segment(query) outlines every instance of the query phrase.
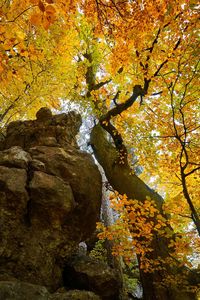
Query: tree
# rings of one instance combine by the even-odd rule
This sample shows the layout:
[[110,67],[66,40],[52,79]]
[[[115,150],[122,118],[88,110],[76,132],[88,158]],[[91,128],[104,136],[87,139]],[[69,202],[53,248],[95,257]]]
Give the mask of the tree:
[[[179,257],[174,258],[175,246],[175,233],[179,228],[183,233],[187,230],[192,237],[193,244],[198,242],[193,229],[187,229],[192,220],[198,233],[200,233],[198,188],[199,156],[199,127],[198,123],[199,113],[197,109],[199,87],[198,76],[199,67],[198,50],[198,7],[194,1],[181,0],[177,1],[117,1],[91,0],[83,1],[45,0],[14,1],[4,0],[0,8],[0,30],[1,52],[0,74],[1,78],[0,89],[1,116],[2,126],[12,119],[34,116],[37,109],[44,105],[57,108],[64,99],[76,102],[89,113],[95,116],[101,127],[94,127],[91,137],[95,155],[104,169],[110,184],[121,194],[129,198],[129,203],[124,202],[124,206],[134,207],[134,203],[139,203],[147,211],[145,206],[152,201],[152,206],[156,210],[152,216],[146,218],[161,230],[154,230],[150,246],[151,251],[144,253],[145,258],[155,262],[160,262],[161,269],[146,272],[142,267],[141,253],[137,253],[145,299],[194,299],[194,292],[185,292],[169,286],[158,287],[167,275],[176,277],[185,271],[185,267],[180,266]],[[140,178],[132,172],[130,151],[133,147],[139,165],[144,169]],[[186,276],[190,284],[194,283],[192,271],[188,270]],[[156,186],[162,197],[146,185],[144,181]],[[111,136],[114,144],[109,143],[105,136],[105,131]],[[172,214],[170,225],[166,209]],[[142,245],[144,236],[137,240]],[[167,227],[169,236],[163,234]],[[171,267],[172,262],[178,262]]]

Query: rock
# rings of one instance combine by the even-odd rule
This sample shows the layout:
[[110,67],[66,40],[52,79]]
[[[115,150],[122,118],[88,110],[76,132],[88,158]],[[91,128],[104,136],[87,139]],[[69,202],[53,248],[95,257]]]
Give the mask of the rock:
[[[94,167],[94,163],[90,155],[74,148],[69,145],[66,149],[55,147],[37,146],[29,150],[33,159],[43,162],[47,173],[52,174],[60,178],[61,178],[71,186],[76,203],[76,207],[71,221],[76,228],[77,216],[82,225],[82,229],[85,234],[82,236],[82,240],[86,240],[86,236],[90,236],[95,229],[95,224],[93,216],[96,218],[96,213],[99,209],[99,202],[94,199],[96,195],[101,195],[101,179],[99,175],[99,171]],[[98,181],[96,180],[98,177]]]
[[35,285],[28,283],[16,281],[0,281],[0,300],[49,300],[49,294],[46,288],[42,286]]
[[102,262],[86,256],[75,256],[65,267],[63,277],[64,275],[64,282],[65,286],[69,289],[90,290],[99,295],[102,299],[107,300],[113,300],[118,299],[120,284],[116,272],[104,263]]
[[0,154],[0,165],[11,167],[22,168],[26,169],[28,167],[28,163],[31,161],[31,157],[29,153],[25,151],[20,147],[19,146],[15,146],[13,147],[12,147],[7,150],[1,151]]
[[61,293],[56,294],[51,296],[51,300],[101,300],[101,298],[97,295],[92,292],[88,291],[80,290],[73,290],[66,292],[61,294]]
[[5,137],[2,131],[3,131],[1,128],[0,133],[0,151],[4,150],[3,149],[3,146],[5,142]]
[[17,280],[45,286],[48,290],[53,292],[63,285],[63,272],[64,266],[69,257],[75,252],[79,243],[90,237],[94,229],[100,213],[101,195],[101,176],[96,165],[90,155],[77,149],[75,137],[81,124],[81,116],[73,112],[54,116],[46,108],[37,113],[37,120],[12,122],[8,126],[7,131],[0,154],[0,224],[1,228],[0,237],[0,280]]
[[47,226],[50,225],[55,228],[60,228],[64,223],[68,217],[69,212],[72,212],[75,206],[75,202],[72,190],[69,184],[64,182],[61,178],[41,172],[35,171],[32,179],[30,182],[29,186],[31,206],[29,218],[30,217],[32,226],[34,223],[43,222],[42,227],[44,226],[44,222],[47,222]]
[[52,118],[52,114],[51,110],[46,107],[42,107],[36,114],[36,117],[38,121],[40,121],[44,122]]
[[[0,166],[0,196],[1,212],[5,212],[14,220],[21,218],[21,215],[23,215],[26,209],[26,207],[28,199],[28,194],[26,188],[27,174],[25,170],[24,169],[10,168],[4,166]],[[2,214],[1,217],[0,222],[3,222],[3,218]],[[1,226],[1,233],[3,228]]]
[[30,169],[37,171],[40,171],[45,172],[45,164],[40,161],[36,159],[32,159],[30,163]]
[[42,144],[46,146],[53,146],[51,147],[57,146],[58,143],[55,137],[45,137],[47,138],[43,137],[42,140]]
[[0,281],[0,300],[101,300],[101,298],[93,293],[94,292],[86,291],[73,290],[71,291],[63,291],[62,293],[58,293],[50,294],[47,289],[43,286],[38,285],[34,285],[29,283],[17,281]]
[[40,145],[53,146],[67,146],[69,144],[77,148],[76,137],[79,131],[82,121],[80,115],[74,112],[70,112],[67,114],[61,114],[53,116],[50,111],[46,108],[41,108],[37,114],[37,120],[23,121],[25,122],[19,121],[11,122],[8,126],[6,131],[6,135],[1,142],[1,149],[8,149],[14,146],[19,146],[26,150],[32,147]]

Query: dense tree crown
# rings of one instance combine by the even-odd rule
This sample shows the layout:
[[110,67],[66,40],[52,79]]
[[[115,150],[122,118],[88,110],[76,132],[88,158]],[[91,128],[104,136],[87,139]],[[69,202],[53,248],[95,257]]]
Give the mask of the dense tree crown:
[[[125,1],[117,0],[2,0],[0,4],[0,116],[2,132],[6,124],[12,120],[34,117],[37,110],[43,106],[59,109],[64,100],[77,104],[88,114],[94,115],[101,125],[112,137],[119,156],[117,163],[123,165],[129,163],[132,174],[139,170],[140,178],[159,192],[165,200],[164,207],[165,213],[171,214],[170,223],[174,231],[185,236],[173,242],[172,248],[176,244],[177,258],[190,267],[200,248],[198,235],[200,235],[199,198],[200,191],[199,162],[200,157],[199,108],[199,52],[198,29],[199,6],[194,0],[129,0]],[[122,195],[111,195],[115,208],[122,212],[123,226],[118,224],[109,235],[120,236],[128,222],[138,225],[144,236],[151,232],[152,225],[158,231],[162,229],[166,220],[154,205],[144,199],[142,209],[138,203],[127,209],[127,194]],[[148,213],[152,217],[156,216],[158,222],[147,225],[143,217]],[[144,251],[140,242],[140,253]]]

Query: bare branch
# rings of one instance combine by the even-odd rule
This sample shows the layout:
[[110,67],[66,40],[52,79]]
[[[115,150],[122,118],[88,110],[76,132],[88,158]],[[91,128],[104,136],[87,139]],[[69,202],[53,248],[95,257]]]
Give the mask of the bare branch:
[[186,177],[190,175],[198,170],[200,170],[200,166],[196,168],[189,172],[185,174],[185,178]]
[[96,84],[94,85],[93,90],[97,90],[104,86],[105,85],[111,82],[113,80],[110,79]]

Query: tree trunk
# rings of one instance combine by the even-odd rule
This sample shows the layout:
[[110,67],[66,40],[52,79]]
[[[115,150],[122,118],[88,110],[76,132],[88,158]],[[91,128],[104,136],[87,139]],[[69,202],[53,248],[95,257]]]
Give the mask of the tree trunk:
[[[163,198],[145,184],[140,178],[135,175],[131,175],[131,170],[127,162],[123,165],[118,163],[118,153],[115,148],[106,138],[106,132],[98,125],[93,128],[91,135],[91,144],[93,148],[94,154],[97,160],[104,169],[106,176],[113,188],[121,194],[126,194],[129,199],[137,200],[142,202],[148,197],[153,200],[160,214],[166,217],[163,212],[162,207],[164,201]],[[153,261],[161,258],[164,262],[164,267],[160,271],[144,272],[142,268],[140,268],[140,276],[143,288],[144,300],[196,300],[196,294],[184,291],[184,288],[177,288],[175,284],[162,285],[168,275],[174,276],[181,275],[182,269],[178,267],[172,267],[166,264],[166,259],[170,258],[170,252],[173,253],[168,246],[170,241],[166,238],[158,236],[155,232],[151,246],[154,250],[146,255]],[[140,256],[138,256],[139,267],[140,265]],[[173,235],[173,230],[169,227],[169,228]]]
[[[118,277],[121,284],[119,299],[124,300],[128,299],[128,296],[125,288],[124,281],[123,272],[122,261],[122,257],[120,256],[117,257],[112,255],[112,249],[114,245],[113,241],[107,240],[105,240],[105,244],[104,245],[107,251],[107,261],[109,266],[115,269],[118,273]],[[114,221],[113,210],[110,206],[109,197],[107,190],[104,184],[103,183],[102,194],[102,202],[101,209],[102,219],[105,226],[108,227],[114,224]],[[101,170],[102,178],[103,182],[107,181],[103,168],[102,167]]]

